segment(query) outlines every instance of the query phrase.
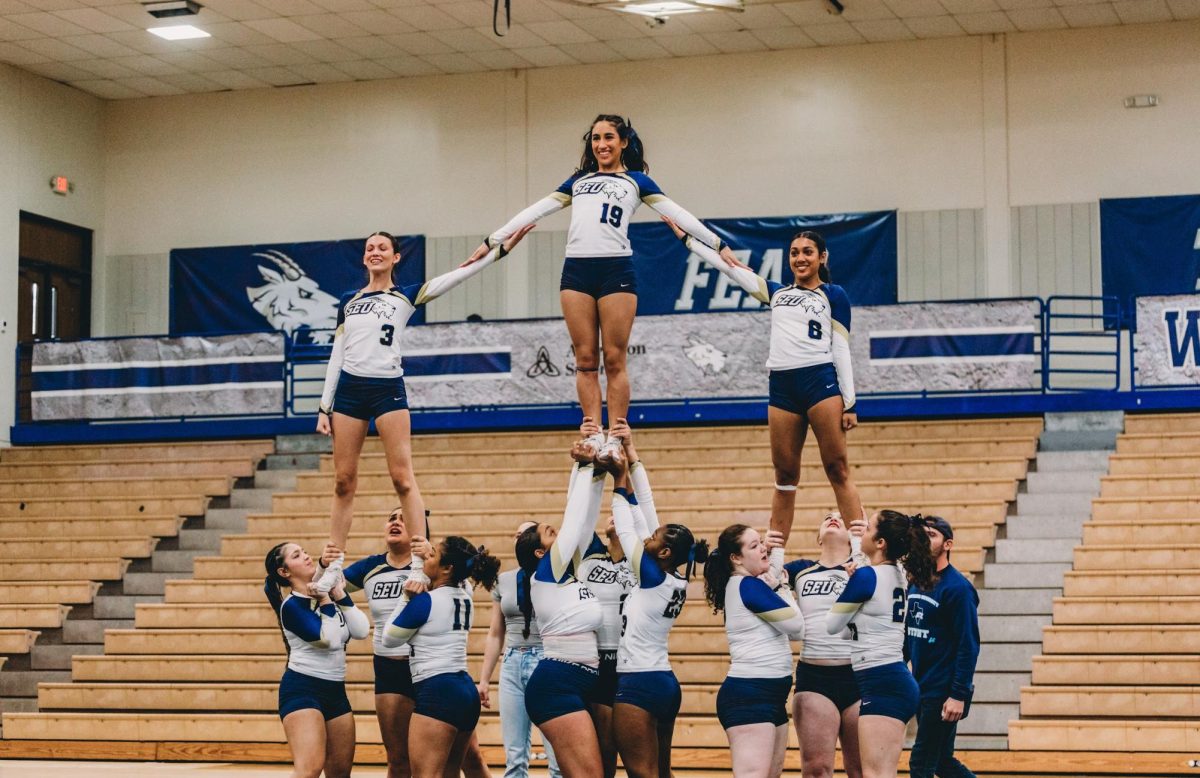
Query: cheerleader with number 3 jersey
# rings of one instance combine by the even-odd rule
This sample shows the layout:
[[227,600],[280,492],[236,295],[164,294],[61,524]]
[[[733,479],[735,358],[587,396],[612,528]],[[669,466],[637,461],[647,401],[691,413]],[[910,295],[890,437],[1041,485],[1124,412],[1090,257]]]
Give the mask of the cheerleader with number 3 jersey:
[[[401,353],[404,328],[417,308],[441,296],[506,255],[534,226],[528,224],[512,231],[505,241],[490,249],[482,261],[450,271],[424,283],[401,287],[394,284],[393,272],[401,260],[396,239],[386,232],[373,233],[366,241],[363,262],[370,280],[365,288],[343,296],[339,304],[333,349],[326,373],[317,425],[319,433],[333,436],[335,483],[331,514],[331,544],[344,550],[351,527],[359,457],[371,419],[375,419],[390,474],[405,516],[424,516],[424,505],[412,471],[410,412],[404,383]],[[317,581],[317,591],[326,592],[338,581],[344,560],[336,560]]]
[[[789,249],[789,265],[795,281],[789,286],[766,280],[735,259],[730,261],[691,237],[669,219],[663,219],[688,248],[732,280],[753,297],[771,308],[770,350],[766,367],[770,370],[768,419],[771,449],[776,481],[769,528],[782,532],[786,543],[792,525],[802,449],[810,425],[816,437],[823,466],[833,490],[839,512],[850,521],[863,515],[862,504],[849,472],[845,433],[857,425],[854,385],[849,346],[851,306],[843,288],[829,282],[828,253],[823,236],[808,230],[795,235]],[[772,556],[772,570],[780,576],[783,560],[781,547]]]
[[858,724],[860,759],[864,778],[895,778],[907,722],[916,713],[920,697],[917,685],[904,660],[905,622],[908,586],[914,583],[921,588],[931,587],[936,568],[923,518],[884,509],[872,516],[862,541],[863,552],[872,564],[856,569],[826,619],[826,632],[850,640],[852,666],[861,696]]
[[[476,261],[519,228],[569,206],[573,206],[559,297],[576,359],[576,385],[583,416],[602,421],[602,398],[599,379],[601,341],[610,422],[627,416],[631,390],[625,366],[629,338],[637,307],[637,286],[627,228],[637,208],[643,203],[678,222],[689,234],[731,262],[734,255],[708,227],[668,198],[648,175],[642,140],[625,117],[602,114],[597,116],[584,136],[584,148],[579,167],[560,187],[549,195],[525,209],[486,239],[468,261]],[[622,454],[619,442],[600,433],[590,439],[588,447],[603,465]]]

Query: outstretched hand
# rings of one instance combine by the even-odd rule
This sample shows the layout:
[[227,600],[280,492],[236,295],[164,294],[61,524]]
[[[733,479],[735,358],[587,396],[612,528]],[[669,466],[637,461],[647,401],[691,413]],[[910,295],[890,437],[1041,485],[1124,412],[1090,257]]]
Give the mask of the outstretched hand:
[[662,221],[673,231],[678,239],[683,240],[685,239],[686,235],[685,231],[680,228],[673,220],[666,216],[661,216]]
[[535,224],[524,225],[503,242],[504,253],[508,253],[531,231],[535,228]]
[[461,268],[475,263],[484,258],[489,252],[491,250],[486,241],[485,241],[475,250],[467,260],[460,265]]

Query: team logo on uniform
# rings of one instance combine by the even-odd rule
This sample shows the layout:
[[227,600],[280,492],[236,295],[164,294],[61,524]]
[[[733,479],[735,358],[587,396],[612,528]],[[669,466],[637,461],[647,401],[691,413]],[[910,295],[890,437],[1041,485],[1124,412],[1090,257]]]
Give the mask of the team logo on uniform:
[[722,371],[726,363],[727,355],[710,343],[699,339],[693,336],[689,336],[689,345],[683,349],[685,356],[707,374],[715,374]]
[[379,320],[390,320],[394,316],[396,308],[393,304],[377,298],[370,298],[356,301],[347,305],[345,311],[345,316],[372,314],[376,315]]
[[619,578],[619,573],[617,568],[611,569],[599,566],[594,566],[587,576],[587,583],[608,584],[613,584],[618,582]]
[[824,301],[814,295],[808,294],[785,294],[778,294],[772,302],[772,307],[798,307],[811,314],[822,314],[827,310]]
[[371,592],[371,599],[392,599],[400,597],[402,592],[402,588],[407,576],[403,578],[395,580],[380,581],[376,581]]
[[805,580],[801,588],[801,596],[809,596],[840,595],[846,586],[846,581],[840,578],[828,578],[824,579],[813,579]]
[[608,197],[619,201],[625,197],[628,191],[626,188],[610,181],[604,183],[599,191]]
[[333,330],[337,324],[337,298],[321,290],[316,281],[309,277],[299,265],[287,255],[276,249],[252,255],[272,262],[277,269],[258,264],[258,269],[266,285],[258,287],[246,287],[246,293],[254,309],[265,318],[272,328],[284,331],[290,336],[301,330],[311,331],[309,336],[313,344],[330,344],[333,339]]

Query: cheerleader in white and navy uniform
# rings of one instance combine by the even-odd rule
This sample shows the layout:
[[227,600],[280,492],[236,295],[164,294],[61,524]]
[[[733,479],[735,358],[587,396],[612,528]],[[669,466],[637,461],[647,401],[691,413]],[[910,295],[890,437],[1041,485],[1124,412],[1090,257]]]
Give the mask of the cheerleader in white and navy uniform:
[[796,665],[792,714],[800,745],[804,778],[828,778],[833,775],[835,752],[840,737],[843,756],[843,768],[848,778],[861,778],[858,745],[859,690],[851,664],[851,643],[826,631],[826,617],[846,586],[852,569],[864,559],[854,553],[855,541],[838,513],[830,513],[822,522],[817,536],[822,555],[816,560],[800,559],[785,564],[785,572],[805,620],[805,638],[801,656]]
[[[789,251],[789,266],[795,278],[791,286],[763,279],[741,263],[718,255],[702,242],[695,240],[668,219],[667,223],[692,251],[723,273],[755,299],[771,308],[770,348],[766,366],[770,370],[768,420],[773,464],[776,479],[770,526],[788,538],[793,520],[802,449],[810,425],[816,437],[823,466],[834,492],[839,513],[850,520],[863,516],[862,504],[851,476],[847,458],[846,431],[858,425],[849,344],[851,305],[843,288],[831,283],[825,239],[815,231],[802,231],[793,238]],[[771,562],[777,574],[783,561],[781,548]]]
[[908,584],[930,589],[936,569],[923,519],[884,509],[871,517],[861,545],[871,564],[856,569],[826,619],[826,629],[829,635],[840,635],[850,642],[852,665],[861,695],[858,726],[861,767],[865,778],[888,778],[896,775],[907,721],[915,715],[919,701],[919,689],[904,660],[905,624]]
[[[585,134],[582,158],[576,171],[551,194],[525,209],[487,238],[471,257],[474,262],[522,227],[566,207],[573,206],[559,295],[576,360],[576,387],[584,416],[601,421],[602,401],[599,379],[601,332],[609,421],[626,417],[630,398],[629,380],[625,368],[628,342],[637,307],[637,283],[627,229],[636,209],[643,203],[678,222],[687,232],[731,261],[734,257],[718,236],[666,196],[647,173],[642,140],[624,117],[603,114],[596,117]],[[621,454],[620,444],[598,433],[588,445],[604,464]]]
[[[671,751],[673,731],[681,702],[681,687],[671,668],[667,647],[669,633],[686,601],[688,579],[695,564],[707,561],[709,549],[704,541],[697,542],[688,527],[678,524],[659,525],[648,477],[636,454],[628,426],[623,419],[618,419],[612,430],[624,444],[628,468],[618,467],[612,506],[617,535],[637,585],[624,600],[622,610],[623,625],[618,656],[618,685],[613,714],[618,751],[629,778],[657,778],[671,775]],[[686,574],[680,577],[677,569],[686,566]]]
[[[401,354],[404,328],[417,308],[439,297],[506,255],[533,226],[529,224],[513,231],[502,244],[495,245],[481,261],[451,271],[426,282],[402,287],[395,285],[392,273],[401,260],[395,238],[384,231],[372,234],[366,241],[363,262],[370,280],[365,288],[343,295],[339,303],[333,350],[327,367],[316,431],[333,437],[335,487],[331,513],[331,542],[335,546],[344,550],[350,531],[359,457],[371,419],[375,419],[392,481],[406,516],[424,516],[424,505],[412,471],[409,408],[404,384]],[[340,577],[343,562],[339,560],[329,567],[317,584],[319,591],[328,591]]]
[[560,528],[541,523],[525,530],[516,541],[516,559],[531,581],[522,608],[537,613],[545,656],[537,665],[525,689],[525,705],[530,718],[551,744],[563,774],[572,778],[602,778],[604,770],[597,733],[588,709],[599,677],[599,656],[596,632],[602,624],[601,605],[593,592],[577,576],[584,552],[591,543],[606,476],[590,463],[591,451],[581,440],[572,447],[572,455],[578,463],[571,473],[564,517]]
[[783,542],[779,532],[768,533],[769,544],[764,542],[756,530],[741,523],[724,528],[704,570],[706,599],[716,613],[723,611],[731,661],[726,678],[717,696],[717,714],[730,743],[735,778],[776,778],[782,773],[788,738],[787,700],[792,687],[792,641],[804,639],[804,619],[786,582],[779,582],[769,573],[769,550]]
[[[266,577],[264,591],[278,619],[288,655],[287,668],[279,685],[279,712],[293,757],[295,778],[316,778],[324,772],[325,778],[346,778],[351,772],[355,747],[355,724],[345,688],[346,646],[349,640],[365,638],[371,628],[366,616],[359,611],[340,584],[327,594],[311,593],[311,582],[317,568],[313,559],[296,543],[284,542],[271,549],[265,559]],[[291,593],[284,601],[280,587],[290,587]]]
[[459,536],[449,536],[441,543],[428,547],[423,569],[429,579],[428,590],[414,596],[404,595],[389,618],[382,640],[384,647],[410,646],[414,707],[408,734],[408,754],[413,778],[440,778],[448,766],[451,774],[458,774],[467,747],[480,716],[480,700],[476,686],[467,669],[467,641],[472,619],[473,605],[470,587],[463,584],[469,579],[489,590],[495,585],[501,564],[498,559]]

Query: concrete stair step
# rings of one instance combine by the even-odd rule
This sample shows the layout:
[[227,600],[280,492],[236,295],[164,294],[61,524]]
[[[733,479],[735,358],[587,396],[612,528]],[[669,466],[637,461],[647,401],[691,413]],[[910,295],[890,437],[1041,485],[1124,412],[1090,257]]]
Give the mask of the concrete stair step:
[[1106,430],[1117,432],[1124,431],[1124,411],[1073,411],[1071,412],[1049,412],[1044,415],[1044,429],[1050,431]]
[[122,620],[135,618],[136,603],[154,603],[162,601],[162,597],[153,595],[98,595],[94,600],[92,606],[93,616],[97,619],[109,620],[113,619]]
[[185,529],[180,532],[178,540],[178,550],[198,550],[210,553],[219,550],[222,535],[228,534],[228,531],[220,528],[208,528],[206,517],[206,529]]
[[1080,430],[1078,431],[1044,431],[1039,439],[1039,449],[1043,451],[1088,451],[1105,450],[1112,451],[1116,449],[1117,430]]
[[973,700],[982,703],[1019,703],[1021,687],[1031,684],[1031,672],[1008,672],[1006,673],[977,673],[974,678],[975,688]]
[[1029,472],[1026,476],[1026,482],[1027,492],[1031,494],[1058,494],[1062,493],[1081,494],[1086,494],[1091,497],[1098,496],[1100,491],[1100,477],[1104,474],[1099,471],[1047,471],[1043,472]]
[[1042,473],[1050,471],[1059,472],[1075,472],[1082,471],[1107,473],[1110,452],[1106,450],[1094,451],[1039,451],[1036,460],[1037,472]]
[[210,555],[210,550],[176,550],[156,551],[151,560],[151,571],[161,573],[191,573],[193,569],[193,562],[196,557]]
[[31,653],[31,670],[70,670],[72,657],[76,655],[99,655],[104,653],[104,644],[63,644],[35,645]]
[[274,491],[294,491],[297,478],[297,471],[291,470],[260,470],[255,473],[253,486],[257,489],[270,489]]
[[1042,644],[1042,628],[1053,623],[1050,615],[1018,615],[984,616],[980,615],[979,620],[981,643],[999,642],[1018,643],[1024,642]]
[[250,510],[243,508],[209,508],[204,517],[204,529],[223,530],[233,532],[244,532],[246,528],[246,518]]
[[37,698],[37,684],[40,682],[67,683],[71,681],[71,673],[67,671],[25,670],[13,670],[5,668],[0,674],[0,697],[8,698],[15,697]]
[[1071,569],[1071,564],[1057,563],[997,563],[987,565],[984,572],[987,589],[995,589],[1062,588],[1063,578],[1066,572]]
[[[1007,750],[1007,735],[964,735],[960,733],[956,738],[955,745],[956,751],[989,750]],[[970,761],[968,757],[965,761]]]
[[320,463],[321,453],[297,453],[295,454],[278,454],[268,455],[264,462],[266,470],[270,471],[283,470],[318,470]]
[[1008,539],[1033,539],[1037,538],[1082,540],[1083,525],[1090,517],[1084,513],[1078,515],[1017,515],[1008,517],[1006,521],[1006,534]]
[[38,711],[38,702],[37,697],[0,697],[0,713],[29,713]]
[[1011,615],[1047,615],[1052,613],[1054,597],[1061,596],[1062,588],[1046,588],[1044,589],[986,589],[979,592],[980,598],[980,615],[996,616]]
[[1048,562],[1071,563],[1074,557],[1074,549],[1081,542],[1075,538],[1054,539],[1050,538],[1040,538],[1036,539],[1001,539],[995,542],[995,559],[997,563],[1031,563]]
[[182,576],[176,572],[127,572],[123,580],[123,593],[127,595],[163,595],[165,591],[165,581],[188,576]]
[[1090,514],[1092,497],[1085,494],[1041,494],[1019,493],[1017,497],[1017,507],[1016,514],[1021,515],[1045,515],[1068,516],[1086,514]]
[[967,718],[959,722],[958,731],[964,735],[1007,735],[1009,721],[1019,717],[1019,704],[1009,703],[973,703]]
[[312,434],[277,436],[275,440],[275,454],[332,453],[332,438],[314,433]]
[[69,619],[64,623],[62,639],[64,644],[102,644],[104,639],[104,629],[130,629],[134,627],[134,621],[130,619]]
[[230,497],[230,507],[268,511],[272,509],[272,499],[273,491],[269,489],[259,489],[237,489],[232,491]]

